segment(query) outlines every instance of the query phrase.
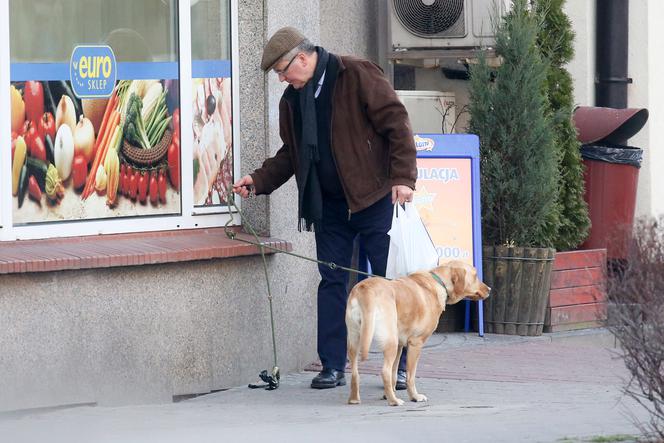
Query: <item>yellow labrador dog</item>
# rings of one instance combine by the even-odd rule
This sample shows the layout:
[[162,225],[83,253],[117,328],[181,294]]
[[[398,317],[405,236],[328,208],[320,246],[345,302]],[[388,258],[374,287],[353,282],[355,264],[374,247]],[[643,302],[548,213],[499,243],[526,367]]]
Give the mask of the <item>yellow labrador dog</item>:
[[439,319],[447,304],[453,304],[465,298],[473,300],[486,299],[491,289],[478,279],[476,269],[462,261],[452,261],[435,268],[428,272],[417,272],[393,281],[377,277],[366,279],[355,286],[349,296],[345,317],[348,333],[348,352],[352,373],[349,404],[360,404],[358,360],[367,360],[370,344],[374,338],[383,352],[384,359],[382,373],[385,396],[390,406],[400,406],[404,402],[395,396],[396,375],[400,356],[404,346],[408,346],[407,365],[407,391],[411,400],[417,402],[428,401],[425,396],[417,392],[415,385],[416,368],[423,345],[437,327]]

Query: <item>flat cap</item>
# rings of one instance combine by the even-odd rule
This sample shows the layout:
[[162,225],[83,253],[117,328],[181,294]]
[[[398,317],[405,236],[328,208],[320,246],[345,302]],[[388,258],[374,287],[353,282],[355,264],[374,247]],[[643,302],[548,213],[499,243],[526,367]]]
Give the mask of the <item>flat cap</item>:
[[270,70],[274,65],[280,61],[282,57],[305,40],[305,36],[301,34],[298,30],[292,27],[283,27],[274,33],[267,43],[263,51],[261,63],[261,68],[264,72]]

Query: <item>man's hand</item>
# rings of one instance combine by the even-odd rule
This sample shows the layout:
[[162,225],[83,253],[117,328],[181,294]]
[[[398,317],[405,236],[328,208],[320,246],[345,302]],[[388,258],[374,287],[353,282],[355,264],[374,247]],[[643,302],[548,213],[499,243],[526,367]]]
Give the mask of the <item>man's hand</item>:
[[396,203],[397,201],[401,204],[404,204],[406,202],[411,202],[413,199],[413,191],[410,187],[403,185],[396,185],[392,187],[392,204]]
[[246,175],[240,179],[240,180],[233,184],[233,192],[239,195],[243,198],[245,198],[249,196],[254,184],[251,175]]

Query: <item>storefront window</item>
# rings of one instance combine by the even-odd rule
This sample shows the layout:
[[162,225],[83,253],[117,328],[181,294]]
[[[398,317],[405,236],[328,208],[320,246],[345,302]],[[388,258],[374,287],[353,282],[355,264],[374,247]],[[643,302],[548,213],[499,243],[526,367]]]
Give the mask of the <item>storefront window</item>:
[[231,73],[231,41],[230,0],[201,0],[192,2],[191,12],[192,76],[193,185],[194,205],[198,207],[226,206],[226,193],[228,185],[232,183],[234,167],[233,158],[233,117]]
[[[0,238],[4,240],[222,226],[227,219],[226,189],[239,169],[237,135],[238,127],[236,64],[232,63],[237,53],[237,0],[25,0],[8,0],[8,56],[0,61],[9,64],[10,100],[4,105],[5,115],[11,115],[11,159],[8,153],[10,133],[0,134],[6,140],[2,166],[6,177],[0,200],[3,204]],[[183,138],[180,115],[185,122]]]
[[12,155],[11,168],[12,178],[13,226],[21,226],[36,223],[182,214],[180,159],[178,5],[176,0],[9,0]]

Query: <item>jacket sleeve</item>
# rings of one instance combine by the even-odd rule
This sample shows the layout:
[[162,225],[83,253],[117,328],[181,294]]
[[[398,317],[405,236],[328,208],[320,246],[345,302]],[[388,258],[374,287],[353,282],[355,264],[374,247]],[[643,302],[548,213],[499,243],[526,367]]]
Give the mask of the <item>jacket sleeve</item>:
[[390,178],[393,186],[398,185],[404,185],[414,189],[417,177],[416,152],[411,125],[407,111],[389,82],[379,67],[368,61],[363,61],[363,65],[359,71],[360,81],[360,94],[367,110],[367,115],[377,133],[384,137],[388,143],[389,149]]
[[294,173],[289,151],[288,146],[284,144],[274,156],[265,160],[260,168],[250,174],[254,182],[254,187],[256,195],[265,194],[269,194],[285,183]]
[[279,107],[279,118],[280,134],[283,144],[274,156],[265,160],[260,168],[250,174],[254,181],[254,187],[256,195],[265,194],[269,194],[285,183],[295,172],[289,141],[292,143],[292,135],[287,129],[290,125],[287,117],[289,114],[285,100],[282,98]]

